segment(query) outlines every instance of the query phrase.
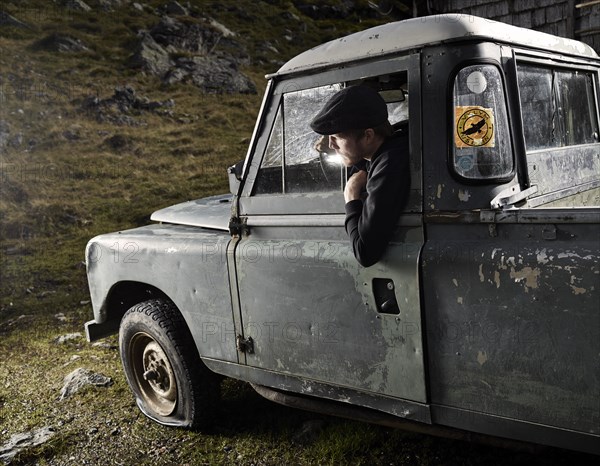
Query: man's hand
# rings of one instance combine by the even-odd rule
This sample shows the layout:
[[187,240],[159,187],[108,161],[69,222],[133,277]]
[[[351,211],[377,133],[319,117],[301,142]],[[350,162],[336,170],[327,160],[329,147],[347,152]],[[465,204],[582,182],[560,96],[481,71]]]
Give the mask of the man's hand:
[[345,202],[347,203],[353,200],[357,200],[361,199],[361,193],[365,190],[367,182],[367,172],[362,170],[351,176],[348,180],[345,188],[344,193]]

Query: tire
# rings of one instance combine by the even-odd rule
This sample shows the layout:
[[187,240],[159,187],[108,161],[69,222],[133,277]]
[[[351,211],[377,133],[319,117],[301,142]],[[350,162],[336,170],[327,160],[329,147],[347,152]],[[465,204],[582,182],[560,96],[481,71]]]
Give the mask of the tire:
[[136,399],[137,405],[144,414],[154,421],[166,425],[190,428],[200,428],[209,426],[214,418],[215,408],[218,403],[220,388],[220,377],[209,370],[201,360],[191,334],[183,318],[175,306],[167,300],[154,299],[137,304],[130,308],[122,318],[119,333],[119,344],[121,360],[128,383]]

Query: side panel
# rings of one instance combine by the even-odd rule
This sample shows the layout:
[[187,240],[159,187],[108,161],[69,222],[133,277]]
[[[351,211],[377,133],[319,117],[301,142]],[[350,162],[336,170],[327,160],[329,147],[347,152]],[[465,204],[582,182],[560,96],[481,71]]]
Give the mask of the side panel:
[[[394,241],[389,246],[384,258],[372,267],[364,268],[357,263],[343,227],[251,227],[252,234],[239,242],[236,259],[244,336],[254,338],[254,351],[246,355],[248,365],[345,387],[421,402],[426,402],[421,329],[417,265],[422,239],[422,228],[418,225],[398,227]],[[376,301],[378,279],[385,280],[398,305],[399,313],[382,313]]]
[[600,408],[597,400],[600,389],[600,269],[599,263],[600,223],[573,223],[574,213],[561,222],[551,211],[535,211],[536,223],[520,223],[516,220],[495,225],[456,223],[427,225],[428,240],[423,253],[423,283],[427,328],[431,398],[432,403],[595,434],[600,434]]
[[[274,95],[264,119],[264,126],[248,169],[248,179],[239,198],[239,215],[248,227],[235,249],[235,264],[239,291],[240,313],[238,332],[246,339],[252,338],[253,349],[240,354],[240,360],[261,373],[272,371],[303,381],[309,389],[314,384],[330,387],[330,396],[341,400],[346,392],[359,392],[367,398],[378,397],[383,400],[394,400],[393,406],[402,401],[427,402],[424,364],[419,287],[419,254],[424,240],[421,216],[422,205],[420,53],[348,65],[312,75],[298,76],[275,84]],[[354,257],[344,226],[343,174],[338,187],[324,183],[316,189],[294,182],[295,178],[303,179],[302,170],[310,175],[310,169],[291,162],[297,154],[307,155],[305,145],[299,142],[296,132],[306,134],[312,148],[320,137],[306,126],[306,122],[292,117],[295,104],[302,115],[308,115],[322,103],[309,100],[331,84],[352,84],[365,79],[385,90],[402,90],[403,102],[408,103],[411,165],[411,195],[405,212],[397,226],[394,238],[382,260],[368,269],[361,267]],[[261,192],[260,178],[270,167],[266,154],[277,152],[278,143],[282,154],[281,190]],[[428,408],[422,406],[421,420],[428,421]],[[414,412],[401,410],[397,415],[414,418]],[[301,96],[311,103],[302,109]],[[399,122],[406,120],[400,111],[396,116]],[[276,385],[281,389],[294,390],[288,386]],[[390,98],[389,104],[399,103]]]
[[226,256],[230,235],[226,232],[209,231],[193,227],[167,225],[154,225],[146,227],[97,237],[91,241],[87,251],[88,276],[96,323],[102,323],[107,319],[106,298],[114,285],[124,281],[140,282],[154,286],[164,292],[176,305],[183,315],[197,344],[201,356],[237,362],[237,355]]

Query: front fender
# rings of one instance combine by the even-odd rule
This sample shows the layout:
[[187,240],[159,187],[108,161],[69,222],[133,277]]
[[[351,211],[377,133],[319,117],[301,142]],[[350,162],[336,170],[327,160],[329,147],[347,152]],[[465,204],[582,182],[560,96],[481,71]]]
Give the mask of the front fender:
[[199,352],[203,356],[226,360],[237,361],[227,261],[227,247],[231,238],[227,232],[217,231],[182,225],[151,225],[130,230],[98,236],[90,240],[86,248],[86,262],[89,288],[94,316],[93,326],[110,330],[114,325],[115,303],[109,299],[111,292],[117,288],[122,296],[127,296],[127,283],[145,284],[150,288],[157,290],[173,301],[182,314],[195,339]]

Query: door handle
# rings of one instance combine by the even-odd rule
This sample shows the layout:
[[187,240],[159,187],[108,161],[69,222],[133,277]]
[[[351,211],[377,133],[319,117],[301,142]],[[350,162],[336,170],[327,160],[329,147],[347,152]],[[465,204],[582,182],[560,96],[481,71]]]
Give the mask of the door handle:
[[399,314],[400,312],[395,293],[395,286],[393,280],[385,278],[374,278],[372,283],[373,289],[373,293],[375,300],[377,311],[384,314]]

